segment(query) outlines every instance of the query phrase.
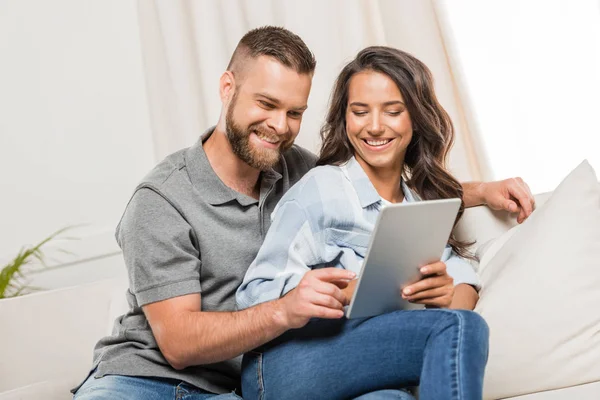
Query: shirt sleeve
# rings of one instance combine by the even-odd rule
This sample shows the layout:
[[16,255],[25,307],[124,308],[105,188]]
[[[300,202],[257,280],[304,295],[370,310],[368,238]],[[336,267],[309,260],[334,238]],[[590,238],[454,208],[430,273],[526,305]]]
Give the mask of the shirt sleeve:
[[159,301],[188,294],[201,292],[200,277],[201,260],[199,252],[193,244],[195,233],[192,228],[174,206],[161,195],[151,189],[141,188],[133,195],[117,228],[116,237],[122,250],[129,277],[130,289],[140,306]]
[[479,279],[473,267],[468,260],[458,256],[452,249],[450,246],[447,246],[444,251],[441,261],[445,262],[448,274],[454,279],[454,285],[465,284],[473,285],[477,292],[480,288]]
[[314,232],[306,211],[296,200],[289,200],[278,205],[273,215],[273,221],[262,246],[257,256],[247,271],[243,281],[236,293],[237,309],[244,309],[260,303],[279,298],[297,286],[305,273],[310,270],[310,266],[321,263],[322,241],[314,237],[319,234]]

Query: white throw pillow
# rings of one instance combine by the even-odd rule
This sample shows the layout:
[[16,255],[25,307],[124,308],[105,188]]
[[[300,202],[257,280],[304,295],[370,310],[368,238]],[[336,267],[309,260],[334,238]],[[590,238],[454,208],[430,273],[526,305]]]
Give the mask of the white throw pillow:
[[497,399],[576,385],[600,380],[600,188],[592,167],[585,161],[564,179],[545,204],[537,209],[525,223],[511,230],[491,244],[485,254],[479,271],[482,285],[479,302],[475,310],[482,315],[490,326],[490,352],[484,385],[484,399]]

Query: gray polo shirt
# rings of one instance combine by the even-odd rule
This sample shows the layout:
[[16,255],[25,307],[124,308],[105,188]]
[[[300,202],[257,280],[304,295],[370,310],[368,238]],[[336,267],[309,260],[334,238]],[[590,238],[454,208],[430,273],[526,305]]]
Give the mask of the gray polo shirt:
[[[179,371],[172,368],[161,353],[141,308],[146,304],[192,293],[202,293],[202,311],[232,311],[236,309],[235,294],[247,270],[257,253],[270,224],[270,215],[281,196],[315,164],[315,156],[302,148],[295,146],[285,153],[277,167],[261,174],[260,200],[233,191],[223,183],[214,172],[202,147],[202,143],[212,132],[211,128],[196,145],[170,155],[153,169],[136,189],[117,228],[116,237],[123,253],[129,276],[130,287],[126,294],[131,311],[116,319],[112,335],[100,340],[94,350],[95,377],[113,374],[132,376],[148,376],[177,379],[215,393],[225,393],[239,387],[241,357],[214,364],[189,367]],[[213,326],[217,333],[220,326]]]

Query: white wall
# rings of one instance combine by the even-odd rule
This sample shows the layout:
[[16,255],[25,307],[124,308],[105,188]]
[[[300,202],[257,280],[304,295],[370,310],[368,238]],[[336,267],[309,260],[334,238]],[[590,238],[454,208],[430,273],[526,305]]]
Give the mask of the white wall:
[[[60,244],[77,254],[75,259],[104,256],[118,251],[113,235],[116,224],[136,184],[155,163],[154,150],[145,87],[136,5],[135,0],[2,0],[0,7],[0,261],[13,256],[21,246],[39,241],[54,231],[67,225],[88,224],[69,233],[81,239]],[[100,263],[96,268],[81,269],[80,274],[91,280],[97,271],[99,277],[106,277],[110,268]],[[61,281],[61,274],[55,271],[52,287]],[[64,256],[60,260],[75,260]]]
[[486,179],[500,179],[521,175],[529,184],[533,192],[539,193],[553,190],[564,177],[586,157],[600,174],[600,130],[598,122],[600,102],[600,3],[596,0],[567,1],[563,0],[501,0],[492,1],[464,0],[444,0],[437,3],[444,9],[450,29],[446,32],[453,45],[454,65],[460,72],[465,93],[476,121],[487,173]]

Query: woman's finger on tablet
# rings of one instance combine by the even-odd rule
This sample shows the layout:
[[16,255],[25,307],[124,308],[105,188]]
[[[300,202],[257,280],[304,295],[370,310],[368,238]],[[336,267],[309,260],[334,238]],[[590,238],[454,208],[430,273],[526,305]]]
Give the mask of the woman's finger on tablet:
[[442,287],[447,286],[453,286],[453,278],[446,274],[444,275],[439,275],[428,277],[403,289],[402,294],[403,298],[407,298],[413,296],[417,293],[428,290]]
[[420,304],[430,307],[435,308],[449,308],[453,299],[450,297],[438,297],[436,298],[425,299],[417,301],[413,302],[415,303]]
[[408,296],[407,300],[413,303],[417,303],[421,304],[422,300],[432,300],[437,301],[441,304],[448,305],[451,303],[453,297],[454,289],[452,286],[444,286],[419,292],[412,296]]
[[421,267],[419,270],[422,275],[443,275],[447,273],[446,270],[446,265],[444,262],[440,261]]

